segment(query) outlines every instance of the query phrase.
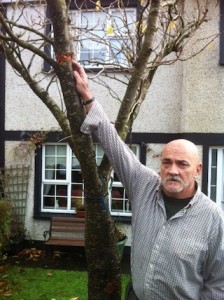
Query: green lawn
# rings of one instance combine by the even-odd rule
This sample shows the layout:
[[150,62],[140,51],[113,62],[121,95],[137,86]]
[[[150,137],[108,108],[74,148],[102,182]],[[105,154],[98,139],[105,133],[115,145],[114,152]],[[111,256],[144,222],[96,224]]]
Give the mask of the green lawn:
[[[78,272],[74,271],[56,270],[40,268],[21,267],[13,265],[0,273],[0,299],[21,300],[83,300],[87,300],[87,273],[80,271]],[[122,274],[122,299],[124,299],[124,293],[126,285],[130,279],[130,275],[126,275]]]

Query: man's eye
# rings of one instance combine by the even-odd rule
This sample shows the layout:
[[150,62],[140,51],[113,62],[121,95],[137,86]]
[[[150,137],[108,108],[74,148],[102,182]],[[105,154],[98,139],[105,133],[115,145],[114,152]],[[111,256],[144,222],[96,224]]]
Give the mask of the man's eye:
[[168,161],[163,161],[163,163],[162,161],[163,165],[169,165],[171,163]]
[[182,167],[188,167],[190,165],[186,162],[181,162],[178,164]]

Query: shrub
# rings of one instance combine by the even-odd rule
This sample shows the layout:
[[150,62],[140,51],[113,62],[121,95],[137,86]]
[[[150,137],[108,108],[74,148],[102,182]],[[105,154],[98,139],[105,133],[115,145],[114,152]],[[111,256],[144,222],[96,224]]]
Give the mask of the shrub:
[[8,243],[10,236],[11,231],[12,213],[12,207],[9,201],[4,199],[0,199],[0,259],[2,259],[4,250],[8,244]]

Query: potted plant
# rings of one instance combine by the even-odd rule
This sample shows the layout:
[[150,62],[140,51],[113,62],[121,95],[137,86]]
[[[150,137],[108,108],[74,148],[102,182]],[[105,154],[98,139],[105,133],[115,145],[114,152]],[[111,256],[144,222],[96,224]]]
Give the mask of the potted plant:
[[76,213],[77,217],[81,218],[85,218],[85,205],[84,204],[80,204],[78,205],[77,205],[76,209]]
[[128,238],[124,229],[121,225],[119,225],[115,224],[115,228],[118,241],[117,242],[117,246],[119,254],[120,254],[120,258],[122,259],[125,245]]

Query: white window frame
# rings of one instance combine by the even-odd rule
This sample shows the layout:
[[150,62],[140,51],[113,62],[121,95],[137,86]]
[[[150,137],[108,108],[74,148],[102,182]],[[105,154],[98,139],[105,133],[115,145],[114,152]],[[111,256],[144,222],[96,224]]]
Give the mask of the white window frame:
[[[125,197],[126,193],[121,182],[119,181],[115,181],[114,178],[114,171],[112,171],[111,176],[111,183],[110,183],[108,192],[109,196],[109,204],[110,212],[112,216],[126,216],[124,217],[132,216],[131,208],[131,204],[128,198],[129,197]],[[139,145],[135,144],[133,144],[129,146],[138,158],[140,158],[140,149]],[[118,198],[117,199],[118,200],[113,200],[113,187],[115,190],[116,188],[120,189],[123,194],[124,195]],[[113,205],[113,201],[121,201],[122,207],[122,209],[118,210],[117,211],[112,209]],[[116,199],[116,197],[115,195],[114,199]]]
[[[56,213],[75,213],[75,208],[72,208],[72,200],[84,202],[84,182],[72,182],[72,158],[76,159],[70,147],[67,143],[47,143],[43,145],[42,158],[42,173],[41,196],[41,212]],[[58,179],[54,178],[50,179],[45,177],[46,153],[46,146],[66,146],[66,174],[65,179]],[[121,182],[119,181],[113,181],[114,175],[113,170],[111,176],[112,180],[109,184],[108,188],[109,200],[109,210],[112,216],[125,216],[127,217],[132,215],[131,210],[131,205],[128,198],[120,197],[116,200],[123,209],[116,210],[112,209],[112,205],[113,201],[112,194],[113,189],[119,188],[119,189],[124,196],[126,193]],[[52,195],[48,192],[44,195],[44,185],[51,185],[51,187],[56,189],[57,185],[67,186],[67,194],[62,196],[56,193]],[[95,148],[95,154],[98,165],[102,159],[104,152],[99,144],[94,144]],[[134,152],[139,159],[140,156],[140,149],[139,145],[133,145],[129,146]],[[58,202],[58,198],[66,200],[67,207],[60,207]],[[44,197],[54,202],[50,207],[44,206]],[[77,185],[78,187],[77,191],[81,189],[81,194],[77,195],[72,194],[72,189]],[[56,171],[56,164],[52,170]],[[78,168],[74,169],[80,172],[82,171]],[[78,166],[78,159],[77,164]]]
[[[217,203],[219,207],[221,207],[224,211],[224,167],[223,169],[224,163],[224,147],[210,147],[209,152],[209,162],[208,183],[208,197],[210,198]],[[217,151],[217,158],[216,163],[212,165],[212,155],[213,151]],[[212,187],[216,189],[216,196],[214,200],[214,198],[211,191]],[[212,179],[212,176],[216,176],[216,181],[213,177]],[[215,180],[215,184],[214,181],[214,179]]]
[[[122,35],[119,30],[115,28],[116,24],[113,27],[111,19],[114,12],[120,12],[122,9],[110,8],[105,8],[104,12],[106,11],[107,16],[106,20],[107,24],[104,24],[105,30],[99,32],[104,33],[104,41],[101,45],[106,45],[106,56],[104,62],[104,67],[115,67],[115,65],[120,65],[128,67],[128,60],[125,56],[125,50],[121,52],[123,57],[124,57],[123,61],[109,58],[110,48],[110,41],[115,40],[119,42],[127,38],[127,44],[130,40],[130,32],[134,41],[135,35],[135,26],[137,18],[137,11],[136,7],[129,7],[125,9],[125,14],[129,13],[132,19],[130,22],[130,27],[129,34],[123,32]],[[83,33],[83,30],[76,29],[82,26],[81,22],[82,14],[87,13],[100,14],[104,13],[102,11],[90,10],[85,10],[81,11],[75,10],[70,12],[71,25],[70,25],[73,30],[73,37],[77,38],[79,35],[79,42],[76,40],[74,40],[73,47],[75,50],[77,57],[76,59],[83,65],[87,68],[98,68],[102,66],[98,60],[98,63],[96,57],[91,64],[89,61],[86,65],[85,62],[81,61],[81,45],[83,38],[90,39],[92,29],[88,35],[88,29],[86,34]],[[111,32],[107,29],[112,26],[114,30]]]

